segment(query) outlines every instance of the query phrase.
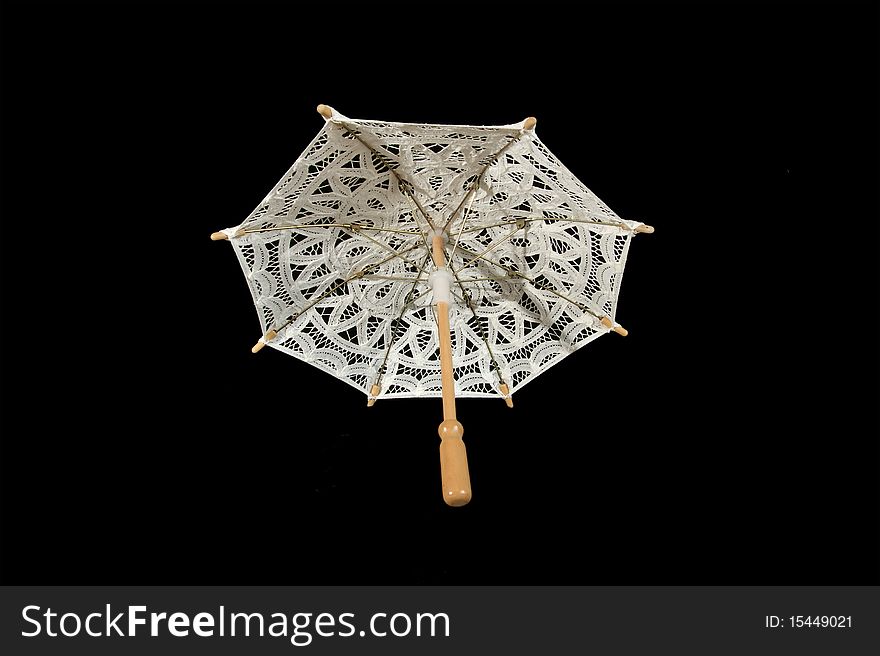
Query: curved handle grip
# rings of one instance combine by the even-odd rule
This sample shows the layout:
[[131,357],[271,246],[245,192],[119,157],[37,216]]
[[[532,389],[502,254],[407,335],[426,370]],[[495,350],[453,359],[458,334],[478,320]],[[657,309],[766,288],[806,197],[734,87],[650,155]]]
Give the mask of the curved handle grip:
[[463,428],[459,422],[454,420],[447,420],[440,424],[438,431],[441,438],[440,451],[441,473],[443,496],[445,503],[450,506],[457,507],[465,505],[471,500],[472,496],[468,467],[466,448],[462,440]]

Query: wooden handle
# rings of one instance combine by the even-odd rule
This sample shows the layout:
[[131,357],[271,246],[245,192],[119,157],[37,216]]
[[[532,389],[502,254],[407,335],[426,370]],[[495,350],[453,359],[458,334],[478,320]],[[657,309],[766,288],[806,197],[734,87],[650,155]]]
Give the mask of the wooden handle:
[[[443,410],[444,421],[440,425],[438,431],[441,438],[440,451],[442,490],[444,502],[450,506],[459,507],[467,504],[472,498],[465,444],[462,442],[463,428],[456,418],[455,395],[448,302],[444,300],[436,300],[436,311],[440,357]],[[443,238],[435,234],[432,239],[432,250],[433,260],[438,269],[446,270],[446,265]]]
[[462,440],[463,428],[457,420],[446,420],[440,424],[438,432],[441,438],[440,453],[442,488],[444,502],[449,506],[458,507],[465,505],[471,500],[472,496],[467,459],[466,448]]
[[444,248],[444,241],[442,236],[438,235],[434,235],[432,238],[432,258],[435,265],[439,268],[446,267]]
[[448,303],[441,302],[436,305],[436,310],[439,338],[443,410],[444,420],[456,421],[455,386],[453,371]]

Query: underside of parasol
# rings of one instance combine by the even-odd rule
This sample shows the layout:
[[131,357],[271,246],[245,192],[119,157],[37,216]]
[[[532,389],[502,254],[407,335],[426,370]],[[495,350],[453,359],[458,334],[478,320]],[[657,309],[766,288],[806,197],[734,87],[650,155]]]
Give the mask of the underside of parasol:
[[263,325],[263,335],[251,350],[256,353],[268,344],[364,390],[371,407],[379,398],[443,396],[443,421],[439,427],[443,496],[447,504],[460,507],[472,498],[462,426],[456,417],[455,396],[500,396],[512,408],[512,393],[569,354],[606,332],[627,333],[613,318],[631,237],[654,230],[643,223],[622,220],[571,174],[536,137],[534,117],[512,125],[492,127],[389,123],[349,119],[324,104],[317,106],[326,125],[281,181],[241,225],[212,234],[212,240],[229,240],[235,248]]

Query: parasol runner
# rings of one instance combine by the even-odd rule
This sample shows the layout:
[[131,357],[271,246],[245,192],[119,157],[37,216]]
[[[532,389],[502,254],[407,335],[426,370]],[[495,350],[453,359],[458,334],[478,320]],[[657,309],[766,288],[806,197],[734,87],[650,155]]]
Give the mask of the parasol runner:
[[654,232],[650,225],[621,219],[559,162],[535,134],[536,119],[495,127],[393,123],[348,118],[326,105],[317,106],[326,123],[302,155],[242,224],[213,234],[212,240],[229,239],[243,268],[264,333],[252,350],[256,353],[267,345],[327,372],[364,392],[371,407],[377,399],[443,396],[443,421],[439,427],[443,497],[450,506],[465,505],[472,497],[462,428],[456,417],[455,397],[500,397],[511,407],[513,393],[568,355],[606,332],[627,333],[615,320],[618,293],[630,243],[634,234]]

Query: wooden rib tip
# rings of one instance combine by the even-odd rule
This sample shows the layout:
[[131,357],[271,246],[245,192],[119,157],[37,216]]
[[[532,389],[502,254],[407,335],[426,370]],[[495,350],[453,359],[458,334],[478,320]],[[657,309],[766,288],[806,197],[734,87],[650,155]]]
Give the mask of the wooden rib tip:
[[523,125],[522,129],[527,131],[532,130],[535,128],[537,121],[536,117],[528,117],[523,121]]
[[509,388],[506,383],[501,383],[499,386],[499,390],[501,393],[508,408],[513,408],[513,403]]
[[513,408],[514,406],[513,401],[511,396],[508,396],[504,397],[505,402],[508,408]]
[[267,342],[272,341],[277,335],[277,331],[270,329],[264,336],[261,340],[257,342],[251,350],[255,354],[262,350]]
[[323,104],[319,104],[316,109],[319,114],[325,118],[325,120],[330,120],[333,115],[333,110],[330,106]]
[[628,331],[626,329],[619,325],[613,327],[613,331],[618,334],[624,337],[628,335]]
[[634,233],[641,233],[650,234],[654,233],[654,227],[649,225],[643,224],[635,228]]
[[380,394],[381,390],[380,386],[378,384],[374,384],[371,388],[369,394],[369,398],[367,403],[367,407],[372,407],[375,403],[379,394]]
[[606,328],[611,329],[613,329],[614,325],[612,321],[607,317],[602,317],[600,320],[601,324]]
[[219,231],[211,233],[211,240],[215,241],[226,240],[228,239],[228,235],[225,232]]

